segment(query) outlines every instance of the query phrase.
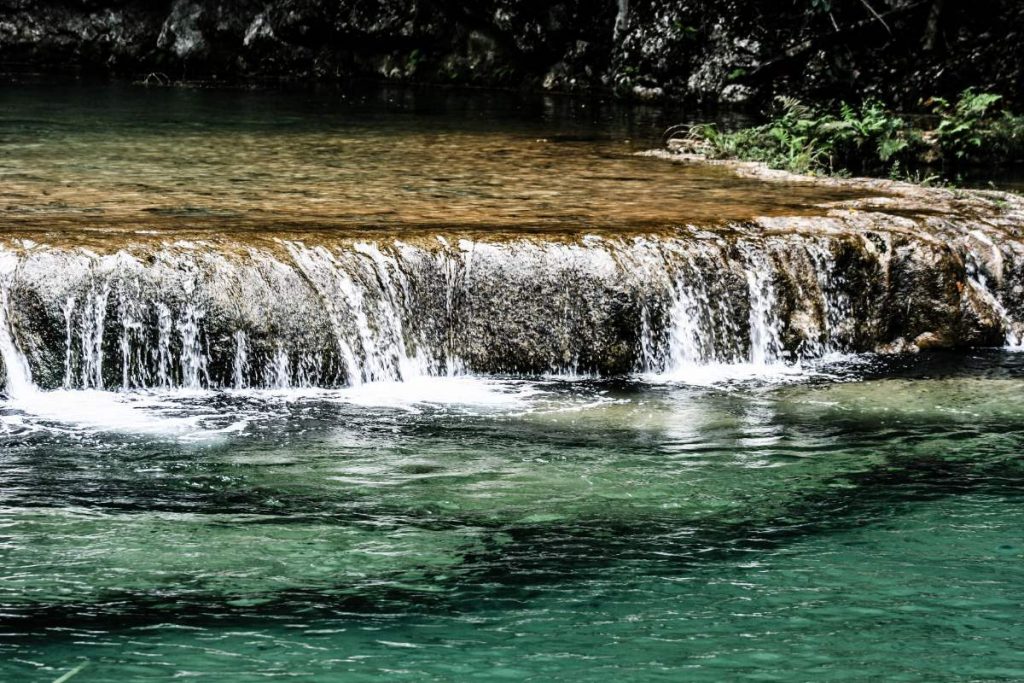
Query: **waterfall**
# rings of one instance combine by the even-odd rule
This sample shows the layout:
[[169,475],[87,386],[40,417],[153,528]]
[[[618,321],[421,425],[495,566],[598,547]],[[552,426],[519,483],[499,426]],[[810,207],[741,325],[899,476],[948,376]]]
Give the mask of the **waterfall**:
[[847,329],[853,318],[853,311],[849,286],[843,272],[837,268],[834,256],[829,249],[827,241],[821,242],[816,241],[808,243],[806,250],[810,265],[816,276],[813,284],[816,288],[815,294],[821,305],[821,315],[819,320],[820,334],[819,339],[808,338],[806,342],[806,351],[819,357],[828,353],[842,350],[846,338],[850,336],[851,330]]
[[276,350],[271,361],[269,372],[270,378],[267,386],[273,389],[283,390],[291,387],[291,367],[289,355],[281,345]]
[[190,389],[199,389],[210,383],[207,370],[207,358],[200,341],[200,322],[202,318],[202,313],[198,311],[194,305],[188,304],[184,309],[181,319],[178,324],[181,346],[181,357],[182,387]]
[[[903,339],[900,348],[928,331],[953,344],[974,344],[1004,334],[1010,344],[1020,343],[1023,278],[1008,250],[1001,259],[926,241],[897,248],[892,235],[719,234],[695,229],[668,236],[588,237],[577,241],[505,237],[491,241],[426,236],[403,241],[321,236],[312,244],[295,240],[190,246],[140,244],[106,256],[75,247],[0,248],[0,283],[4,293],[4,358],[11,392],[35,383],[44,388],[87,389],[246,389],[350,386],[456,372],[621,374],[633,371],[670,375],[777,371],[829,353],[865,351]],[[31,369],[20,349],[30,349]],[[933,314],[939,304],[946,318]]]
[[407,380],[413,377],[428,374],[427,361],[422,353],[411,354],[407,347],[404,319],[408,317],[405,309],[405,303],[410,296],[408,281],[396,259],[385,256],[376,244],[361,242],[353,245],[356,252],[367,257],[370,270],[382,295],[380,299],[380,322],[385,331],[389,352],[397,363],[397,375],[394,379]]
[[72,385],[73,362],[74,358],[73,347],[73,322],[76,300],[74,296],[68,296],[64,303],[63,310],[65,325],[65,337],[64,372],[63,389],[70,389]]
[[[968,250],[965,258],[966,282],[975,295],[987,304],[1000,321],[1004,334],[1004,342],[1006,347],[1017,350],[1024,348],[1024,324],[1015,320],[1000,297],[987,272],[991,269],[995,271],[993,279],[1001,280],[1004,276],[1005,265],[1001,252],[989,238],[979,231],[972,231],[970,236],[989,249],[988,258],[973,248]],[[991,262],[991,267],[986,269],[986,261]]]
[[344,363],[348,383],[354,387],[364,382],[364,374],[353,347],[348,338],[343,323],[343,312],[339,310],[338,297],[333,296],[333,288],[339,285],[331,283],[338,280],[331,255],[327,250],[312,251],[298,243],[288,243],[287,248],[291,258],[313,288],[322,303],[323,309],[329,319],[339,353]]
[[171,364],[171,339],[173,323],[169,307],[162,302],[155,305],[156,310],[157,330],[157,344],[155,350],[157,361],[157,377],[158,387],[167,388],[172,385],[172,379],[170,374]]
[[1024,345],[1024,327],[1015,321],[1010,315],[1007,309],[992,290],[986,277],[980,270],[975,263],[969,261],[967,265],[967,283],[977,296],[987,303],[1001,322],[1004,333],[1004,340],[1005,346],[1011,349],[1021,349]]
[[[672,376],[711,364],[748,364],[755,367],[765,368],[781,362],[783,347],[780,335],[782,321],[777,310],[779,304],[774,282],[775,269],[766,255],[744,244],[740,249],[742,261],[732,263],[721,249],[710,250],[701,262],[690,256],[684,257],[684,265],[673,286],[673,297],[669,313],[669,327],[664,370]],[[745,302],[732,300],[723,275],[734,267],[741,276],[746,291]],[[653,343],[646,339],[642,345],[649,347]],[[746,312],[741,324],[742,306]],[[657,355],[649,351],[645,354],[653,357]]]
[[12,398],[22,398],[35,392],[36,388],[32,380],[28,362],[16,344],[13,329],[9,321],[10,304],[8,289],[0,289],[0,353],[6,373],[6,387],[8,395]]
[[104,285],[98,292],[91,290],[85,300],[81,318],[80,337],[82,351],[82,375],[81,380],[83,388],[91,388],[102,389],[104,384],[103,375],[104,353],[103,347],[107,310],[108,299],[110,292],[109,285]]
[[755,366],[765,366],[779,361],[782,348],[779,332],[780,321],[776,309],[777,304],[773,279],[773,273],[763,254],[751,251],[748,255],[749,262],[745,274],[749,290],[749,348],[748,361]]
[[232,386],[236,389],[244,389],[248,388],[247,374],[249,369],[248,343],[246,334],[242,331],[236,331],[233,336],[235,351],[232,366]]
[[691,286],[678,285],[670,316],[673,323],[669,334],[669,367],[675,372],[687,367],[704,364],[709,360],[704,349],[706,342],[706,329],[702,320],[709,303],[704,295]]

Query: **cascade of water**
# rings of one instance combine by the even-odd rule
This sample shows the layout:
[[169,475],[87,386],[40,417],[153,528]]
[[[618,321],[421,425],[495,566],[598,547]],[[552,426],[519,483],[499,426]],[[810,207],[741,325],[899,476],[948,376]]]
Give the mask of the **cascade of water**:
[[844,275],[836,268],[836,259],[825,241],[816,241],[806,244],[806,252],[815,275],[818,290],[817,294],[822,311],[821,322],[821,340],[815,343],[808,340],[808,353],[819,356],[828,353],[842,350],[843,342],[843,328],[851,318],[851,302]]
[[336,299],[332,294],[331,286],[336,279],[332,274],[336,273],[335,260],[324,248],[308,249],[300,243],[287,243],[287,248],[292,259],[323,303],[333,331],[340,355],[344,363],[348,382],[352,386],[357,386],[363,383],[363,374],[352,346],[349,342]]
[[80,336],[82,351],[82,386],[87,389],[91,388],[102,389],[104,384],[103,375],[103,366],[104,360],[103,345],[108,301],[110,290],[109,284],[105,284],[97,291],[92,287],[84,300],[80,326]]
[[736,317],[742,304],[736,301],[728,283],[737,264],[726,259],[724,249],[708,246],[699,255],[685,254],[680,256],[683,265],[673,284],[673,297],[670,309],[664,369],[673,374],[710,364],[745,362],[755,366],[769,366],[780,361],[782,354],[781,329],[782,323],[777,310],[777,297],[772,262],[762,251],[741,245],[743,282],[746,286],[746,337],[739,332],[742,328]]
[[[390,352],[397,365],[398,375],[397,379],[404,380],[428,374],[429,364],[424,354],[418,349],[415,355],[409,353],[406,342],[406,326],[403,319],[408,315],[408,307],[405,303],[409,297],[409,288],[407,279],[396,258],[385,255],[376,244],[366,243],[357,243],[354,247],[355,251],[369,258],[368,268],[375,279],[382,294],[379,300],[380,318],[378,329],[385,346],[390,346]],[[378,341],[378,348],[382,346]]]
[[385,353],[376,343],[368,314],[363,292],[357,287],[350,274],[342,268],[335,267],[337,288],[348,303],[352,322],[356,329],[363,359],[362,376],[365,381],[380,381],[397,379],[395,368],[385,360]]
[[[119,381],[121,387],[294,387],[411,379],[417,375],[459,372],[459,354],[479,369],[615,371],[636,357],[639,370],[668,373],[702,366],[707,376],[732,363],[739,372],[770,366],[774,373],[786,356],[782,339],[797,359],[868,347],[878,330],[876,305],[858,290],[860,282],[882,282],[889,247],[870,236],[878,251],[852,241],[860,238],[793,235],[754,236],[693,233],[685,239],[594,239],[582,245],[459,241],[458,245],[363,241],[308,246],[286,242],[291,259],[270,251],[207,260],[190,252],[148,260],[124,257],[108,262],[88,252],[58,251],[41,256],[0,251],[0,284],[10,290],[11,274],[18,272],[18,297],[10,305],[28,302],[52,330],[45,333],[35,322],[21,329],[21,309],[7,312],[19,322],[18,332],[8,331],[40,364],[39,379],[63,376],[64,388],[101,388]],[[977,318],[994,329],[1000,319],[1009,344],[1021,343],[1015,270],[1001,278],[998,261],[979,243],[977,255],[963,251],[968,267],[962,304],[979,311]],[[70,263],[75,277],[64,283],[54,273],[53,262]]]
[[748,250],[745,276],[747,281],[749,298],[749,351],[748,360],[752,365],[763,366],[779,361],[782,348],[779,329],[780,323],[775,307],[775,290],[772,271],[763,253]]
[[1006,314],[1005,308],[1003,308],[1005,337],[1004,339],[1006,348],[1016,350],[1024,350],[1024,326],[1011,320]]
[[65,321],[65,351],[64,368],[63,389],[70,389],[73,382],[72,376],[73,372],[73,342],[74,340],[73,319],[76,303],[76,298],[72,295],[67,297],[62,309]]
[[233,334],[233,338],[235,350],[232,367],[233,375],[233,387],[236,389],[244,389],[248,387],[247,375],[249,368],[248,341],[245,332],[239,330]]
[[145,362],[146,342],[146,332],[144,324],[140,321],[135,320],[125,313],[122,318],[122,388],[126,390],[135,387],[142,387],[148,384],[149,372]]
[[322,379],[324,376],[324,369],[322,363],[322,355],[314,353],[299,353],[296,370],[292,373],[294,377],[293,386],[304,388],[309,388],[322,386]]
[[639,341],[638,348],[640,356],[638,360],[638,369],[645,371],[652,371],[656,369],[660,356],[658,345],[656,341],[655,328],[650,307],[646,300],[642,300],[639,318],[640,324]]
[[702,350],[702,343],[706,331],[702,328],[702,306],[706,307],[707,301],[701,301],[693,288],[681,284],[676,287],[676,295],[670,314],[672,323],[669,335],[669,367],[676,371],[690,366],[702,364],[707,360]]
[[156,303],[157,330],[157,346],[155,351],[157,367],[157,383],[162,388],[168,388],[172,385],[171,368],[171,341],[173,325],[173,320],[169,307],[162,303]]
[[[363,293],[356,285],[351,276],[333,255],[328,254],[329,261],[334,280],[334,286],[341,295],[342,300],[346,303],[349,323],[355,328],[362,362],[354,364],[353,375],[361,378],[356,384],[365,381],[371,382],[392,378],[381,362],[381,355],[373,342],[372,333],[364,305]],[[352,349],[352,344],[350,340],[347,344]]]
[[270,388],[282,390],[291,388],[291,365],[289,355],[286,349],[282,345],[278,345],[270,364],[269,371],[268,384]]
[[747,356],[748,340],[740,334],[741,327],[736,319],[735,305],[728,284],[732,267],[720,248],[708,246],[698,255],[687,253],[679,255],[683,266],[672,285],[673,300],[670,310],[667,339],[668,343],[665,366],[669,372],[678,373],[690,368],[710,364],[742,362]]
[[[999,318],[1004,332],[1004,342],[1007,347],[1017,349],[1024,347],[1024,324],[1013,319],[1000,297],[998,289],[990,287],[986,272],[992,272],[997,283],[1003,280],[1005,265],[1003,256],[998,246],[980,230],[974,230],[969,233],[974,241],[987,248],[988,253],[985,257],[972,246],[967,249],[966,259],[967,283],[980,298],[987,303]],[[988,264],[988,269],[982,266]]]
[[20,398],[35,392],[36,388],[31,377],[31,372],[26,358],[16,344],[13,329],[9,323],[9,292],[5,288],[0,290],[0,357],[3,361],[6,372],[7,392],[11,398]]
[[988,279],[978,264],[976,255],[969,251],[966,266],[967,275],[966,282],[981,300],[985,301],[1000,320],[1004,333],[1004,342],[1007,347],[1014,349],[1024,347],[1024,326],[1013,320],[1006,308],[994,291],[989,287]]
[[[670,373],[676,374],[705,363],[715,357],[714,339],[708,339],[707,322],[710,318],[708,308],[708,297],[696,272],[690,267],[679,272],[672,284],[672,299],[668,312],[667,339],[660,336],[650,320],[646,307],[641,318],[641,335],[645,368],[654,369],[661,368]],[[709,347],[710,356],[705,354],[705,347]],[[687,259],[686,266],[693,266]]]
[[[122,380],[121,385],[122,390],[127,391],[135,384],[140,386],[145,384],[141,375],[133,377],[132,368],[138,367],[141,374],[141,365],[138,358],[137,346],[133,342],[134,338],[143,336],[144,331],[141,323],[134,319],[126,298],[122,295],[119,302],[119,314],[121,329],[119,344],[121,355]],[[133,350],[137,351],[133,355]]]
[[121,353],[122,375],[122,380],[121,384],[122,390],[128,390],[130,386],[131,352],[130,330],[133,324],[130,320],[126,319],[124,312],[122,312],[122,326],[119,344]]
[[408,282],[397,257],[383,252],[377,244],[362,242],[354,244],[352,252],[336,254],[322,247],[308,248],[298,243],[289,243],[288,248],[293,260],[322,300],[336,337],[341,355],[345,363],[350,384],[356,385],[364,381],[396,381],[430,372],[430,362],[417,343],[415,353],[410,352],[406,321],[410,315]]
[[995,294],[988,286],[988,280],[977,264],[968,260],[968,275],[967,282],[978,296],[990,306],[992,310],[998,317],[1004,333],[1004,343],[1011,348],[1016,348],[1024,344],[1024,330],[1014,320],[1007,309]]
[[445,280],[445,327],[447,334],[444,345],[443,358],[447,375],[452,376],[464,373],[466,369],[454,334],[457,327],[457,300],[468,298],[467,284],[473,264],[473,244],[463,240],[460,244],[462,259],[452,256],[446,251],[441,253],[437,258],[441,259],[442,270]]
[[[646,295],[639,297],[637,350],[636,369],[643,372],[658,372],[671,370],[669,359],[672,353],[670,331],[675,322],[675,305],[669,302],[666,294],[674,293],[682,279],[678,274],[670,271],[666,266],[672,261],[671,256],[663,253],[647,239],[640,237],[633,240],[632,245],[635,249],[611,249],[611,253],[621,271],[634,279],[636,288]],[[652,271],[656,273],[664,273],[661,286],[651,286],[645,274]],[[668,315],[668,325],[664,325],[666,310]],[[672,292],[666,291],[671,287]]]
[[200,322],[203,315],[192,303],[185,305],[178,326],[181,343],[181,367],[182,387],[190,389],[201,389],[204,385],[209,385],[208,366],[208,359],[202,348],[200,336]]

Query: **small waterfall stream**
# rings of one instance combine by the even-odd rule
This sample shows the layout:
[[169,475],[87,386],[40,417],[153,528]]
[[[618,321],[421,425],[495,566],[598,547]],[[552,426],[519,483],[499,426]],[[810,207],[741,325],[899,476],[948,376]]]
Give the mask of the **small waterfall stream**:
[[[523,239],[495,243],[441,238],[414,243],[341,240],[314,244],[283,240],[274,248],[165,245],[101,255],[73,248],[2,249],[4,287],[0,347],[10,394],[40,388],[123,390],[154,388],[288,388],[349,386],[463,372],[619,374],[634,371],[675,376],[727,366],[757,374],[836,352],[856,352],[925,333],[949,337],[952,345],[1021,341],[1008,274],[1017,272],[1006,258],[999,261],[1000,272],[972,250],[960,261],[941,248],[925,243],[904,247],[903,271],[892,269],[893,240],[887,235],[790,236],[727,239],[695,237],[590,239],[571,244]],[[959,277],[962,287],[942,283]]]
[[782,349],[779,327],[780,323],[777,314],[777,304],[773,280],[773,272],[761,258],[748,255],[751,262],[744,271],[749,290],[749,362],[756,367],[779,362]]
[[[743,291],[737,287],[730,295],[719,279],[721,271],[705,269],[691,259],[686,261],[684,271],[673,285],[673,300],[668,315],[669,327],[664,362],[646,360],[644,371],[663,372],[670,377],[684,377],[694,371],[701,371],[711,365],[745,366],[752,374],[786,362],[781,336],[783,323],[779,313],[780,304],[775,287],[776,273],[768,257],[745,244],[740,250],[739,274],[745,287],[745,296],[736,296]],[[714,262],[724,268],[729,266],[723,254],[717,254]],[[656,347],[658,342],[648,342],[645,346]]]
[[248,351],[248,343],[246,335],[244,331],[239,330],[233,334],[234,350],[234,354],[232,366],[232,388],[240,390],[248,388],[248,381],[247,377],[250,371]]
[[13,332],[9,322],[9,295],[6,289],[0,289],[0,359],[2,359],[6,377],[6,390],[10,397],[15,398],[23,397],[34,392],[36,388],[32,380],[31,374],[27,360],[15,343]]

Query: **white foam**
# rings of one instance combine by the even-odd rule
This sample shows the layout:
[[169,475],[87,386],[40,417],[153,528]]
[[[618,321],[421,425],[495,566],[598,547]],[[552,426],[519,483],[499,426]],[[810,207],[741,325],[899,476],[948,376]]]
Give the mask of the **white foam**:
[[348,403],[363,406],[410,408],[425,405],[455,406],[515,409],[525,407],[528,399],[543,392],[535,383],[519,381],[491,379],[469,376],[441,377],[417,376],[403,382],[374,382],[338,391],[337,398]]
[[789,381],[799,381],[807,376],[805,371],[800,367],[783,364],[727,363],[710,363],[678,366],[662,373],[646,373],[641,375],[642,381],[653,384],[681,384],[710,387],[736,383],[753,382],[779,383]]
[[792,364],[783,362],[759,363],[714,363],[681,365],[662,373],[644,373],[639,376],[642,381],[652,384],[678,384],[702,387],[726,387],[732,385],[764,384],[771,385],[790,384],[816,379],[842,380],[843,374],[868,365],[875,357],[869,354],[835,354],[827,355],[814,361]]
[[95,390],[70,390],[36,391],[14,396],[4,407],[25,414],[36,423],[42,422],[71,430],[102,431],[176,438],[186,440],[202,440],[244,428],[244,422],[236,421],[224,428],[210,428],[204,425],[207,415],[194,414],[184,417],[172,414],[185,410],[175,399],[201,397],[203,392],[175,392],[171,394],[133,393],[118,393]]

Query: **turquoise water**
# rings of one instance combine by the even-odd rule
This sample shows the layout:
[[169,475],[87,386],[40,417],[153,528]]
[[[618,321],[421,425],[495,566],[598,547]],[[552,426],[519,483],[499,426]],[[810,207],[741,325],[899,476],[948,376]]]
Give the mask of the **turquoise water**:
[[[0,682],[297,681],[637,681],[1024,680],[1024,517],[1020,504],[1024,481],[1024,354],[992,351],[891,359],[868,357],[744,378],[750,367],[704,367],[691,386],[665,376],[424,378],[335,390],[185,391],[36,391],[0,398]],[[733,178],[723,169],[656,164],[633,153],[657,144],[666,114],[583,101],[391,91],[367,96],[75,87],[12,88],[0,93],[0,193],[4,239],[65,242],[104,252],[159,234],[231,234],[232,239],[357,226],[381,231],[447,226],[481,231],[662,228],[684,220],[739,221],[751,215],[792,215],[836,194]]]
[[52,393],[49,418],[11,401],[0,409],[0,681],[51,681],[72,670],[74,681],[251,680],[706,680],[1018,680],[1024,678],[1024,522],[1020,452],[1024,437],[1024,357],[991,351],[960,357],[933,355],[898,361],[866,360],[781,384],[750,381],[709,388],[664,384],[655,379],[449,378],[341,391],[130,394]]

